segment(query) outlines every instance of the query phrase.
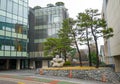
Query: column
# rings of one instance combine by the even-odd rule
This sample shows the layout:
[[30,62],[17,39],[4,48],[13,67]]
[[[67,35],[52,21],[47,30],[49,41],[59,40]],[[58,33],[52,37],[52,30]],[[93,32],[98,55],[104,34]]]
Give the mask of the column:
[[16,65],[16,69],[19,70],[20,70],[20,59],[18,59]]
[[120,72],[120,56],[116,56],[114,57],[115,61],[115,70],[116,72]]
[[33,69],[35,69],[35,61],[33,61]]
[[35,69],[35,61],[31,60],[30,61],[30,69]]
[[42,68],[48,68],[48,61],[47,60],[43,60],[42,63]]
[[9,59],[7,59],[6,62],[6,68],[8,71],[9,67]]

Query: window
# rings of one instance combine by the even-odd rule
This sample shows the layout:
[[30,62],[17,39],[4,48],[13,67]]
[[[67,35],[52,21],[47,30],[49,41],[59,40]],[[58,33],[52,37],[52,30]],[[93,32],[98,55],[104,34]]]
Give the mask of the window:
[[5,23],[4,22],[0,22],[0,30],[5,30],[5,26],[4,25]]
[[41,25],[47,25],[48,23],[48,16],[46,15],[42,16],[36,16],[36,20],[35,23],[36,21],[36,26]]
[[18,21],[21,21],[22,23],[23,18],[22,17],[18,17]]
[[58,16],[54,16],[53,19],[53,23],[56,23],[60,21],[60,17]]
[[0,9],[5,10],[6,10],[6,0],[1,0]]
[[10,46],[11,44],[11,38],[7,37],[4,39],[4,45],[6,45]]
[[9,23],[13,22],[12,21],[12,19],[10,18],[6,18],[6,22]]
[[23,34],[27,34],[27,26],[23,26]]
[[13,4],[13,9],[14,7],[13,13],[17,15],[18,11],[18,4],[14,3]]
[[9,23],[6,24],[6,29],[7,31],[11,31],[14,26],[13,24]]
[[6,12],[1,10],[0,11],[0,15],[5,16],[6,16]]
[[27,23],[28,20],[24,18],[23,19],[24,23]]
[[12,18],[12,14],[11,13],[7,13],[7,17]]
[[36,33],[35,38],[36,39],[43,39],[47,37],[48,35],[47,29],[42,29],[38,30],[35,30],[35,35]]
[[18,3],[18,0],[12,0],[17,3]]
[[15,24],[19,21],[13,19],[13,23]]
[[25,6],[24,9],[24,16],[23,14],[24,18],[28,18],[28,10]]
[[43,25],[43,17],[39,16],[36,16],[35,22],[36,26],[41,25]]
[[21,40],[22,50],[22,51],[26,51],[27,41],[25,40]]
[[13,19],[17,20],[17,15],[14,15],[13,13]]
[[18,15],[21,16],[23,15],[23,9],[22,5],[19,5],[19,10]]
[[50,29],[52,28],[48,29],[48,36],[51,37],[52,33],[52,29]]
[[15,28],[16,33],[22,33],[23,26],[19,24],[17,24],[16,23]]
[[8,0],[7,5],[7,10],[8,12],[12,13],[12,0]]
[[54,35],[56,32],[55,28],[52,28],[52,30],[51,34]]
[[48,23],[48,15],[44,15],[43,17],[43,21],[44,25],[47,25]]
[[5,22],[5,17],[4,16],[0,16],[0,21]]
[[28,2],[28,0],[23,0],[26,2]]
[[23,5],[23,1],[21,0],[19,0],[19,4],[22,5]]
[[28,7],[28,3],[24,2],[24,6],[27,7]]
[[53,20],[54,23],[59,22],[60,18],[61,17],[54,17]]

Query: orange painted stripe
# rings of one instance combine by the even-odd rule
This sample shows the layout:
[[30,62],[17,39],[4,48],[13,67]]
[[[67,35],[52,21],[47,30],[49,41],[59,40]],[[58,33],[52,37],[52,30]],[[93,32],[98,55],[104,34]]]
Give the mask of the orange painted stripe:
[[53,80],[55,81],[52,81],[48,84],[56,84],[60,81],[57,80]]
[[28,80],[33,81],[33,78],[29,77],[25,77],[24,80]]

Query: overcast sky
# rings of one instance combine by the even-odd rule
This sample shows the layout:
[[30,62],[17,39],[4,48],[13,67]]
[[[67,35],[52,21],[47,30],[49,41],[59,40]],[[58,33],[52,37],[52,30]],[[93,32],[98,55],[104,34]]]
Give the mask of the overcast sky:
[[32,7],[37,6],[37,5],[42,7],[46,7],[46,5],[50,3],[55,4],[56,2],[60,2],[61,1],[65,3],[65,6],[68,10],[70,17],[75,18],[76,18],[76,17],[79,12],[83,12],[84,10],[89,8],[98,9],[101,11],[102,7],[102,1],[104,0],[29,0],[29,6]]
[[[102,6],[102,1],[104,0],[29,0],[29,6],[32,7],[37,6],[46,7],[47,4],[52,3],[50,4],[55,4],[56,2],[60,2],[60,1],[65,3],[65,6],[68,10],[69,16],[72,18],[76,18],[77,14],[84,11],[84,10],[89,8],[98,9],[99,11],[100,12],[101,12]],[[100,40],[98,40],[98,44],[101,45],[103,45],[103,41],[100,37]]]

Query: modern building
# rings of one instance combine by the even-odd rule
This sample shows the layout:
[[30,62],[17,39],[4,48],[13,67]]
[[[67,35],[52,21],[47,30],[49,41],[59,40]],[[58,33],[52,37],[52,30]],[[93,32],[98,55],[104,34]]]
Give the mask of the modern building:
[[61,27],[62,29],[62,25],[63,19],[64,19],[68,17],[67,9],[65,8],[64,4],[57,5],[56,3],[56,5],[50,4],[48,4],[47,7],[43,7],[37,6],[30,10],[29,19],[30,17],[29,21],[30,27],[29,25],[30,30],[29,28],[29,34],[32,34],[29,37],[29,42],[30,40],[28,51],[29,49],[29,54],[32,61],[31,65],[35,68],[36,67],[40,67],[44,66],[48,64],[48,60],[51,58],[48,58],[44,57],[43,41],[44,43],[46,40],[46,38],[55,37],[57,37],[58,29],[59,31]]
[[105,40],[105,46],[106,50],[105,54],[106,54],[108,58],[112,58],[110,59],[108,59],[107,62],[109,63],[113,62],[111,63],[115,64],[115,70],[116,72],[120,72],[120,37],[119,32],[120,34],[120,27],[119,29],[120,25],[119,23],[120,21],[120,14],[119,16],[120,12],[120,0],[103,0],[103,11],[102,13],[103,19],[104,17],[107,22],[108,27],[112,27],[114,31],[114,36],[108,40]]
[[[113,56],[111,56],[110,42],[110,39],[106,40],[108,39],[104,39],[104,54],[103,58],[105,63],[109,65],[110,63],[110,65],[113,64],[114,64],[114,60]],[[108,25],[107,19],[108,15],[107,17],[107,6],[108,0],[103,0],[102,14],[102,19],[103,17],[106,21]]]
[[0,0],[0,69],[21,69],[28,68],[28,62],[27,45],[28,40],[27,38],[28,22],[28,0]]

